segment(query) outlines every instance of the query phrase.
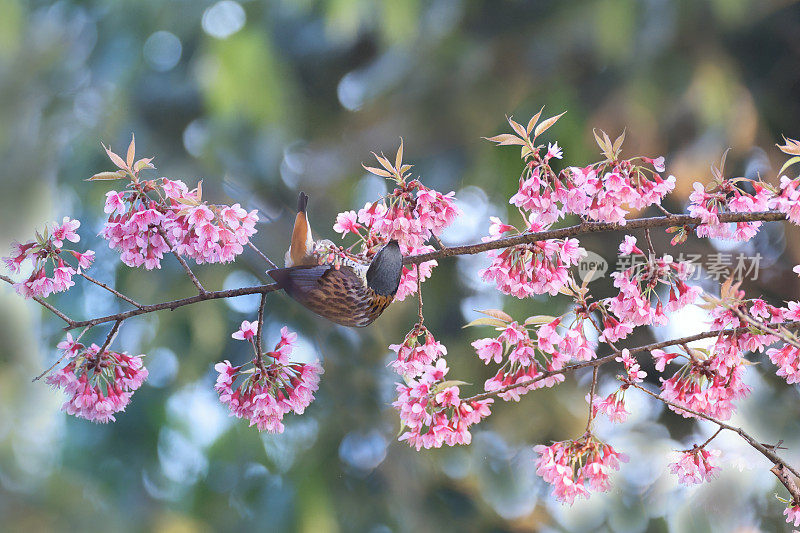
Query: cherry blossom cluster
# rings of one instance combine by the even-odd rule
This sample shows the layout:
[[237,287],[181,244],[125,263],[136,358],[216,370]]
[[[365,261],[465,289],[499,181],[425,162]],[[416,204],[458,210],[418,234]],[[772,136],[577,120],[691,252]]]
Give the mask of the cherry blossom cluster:
[[[546,294],[555,295],[568,284],[570,267],[577,264],[586,255],[586,251],[580,246],[577,239],[550,239],[487,252],[487,256],[492,259],[492,263],[478,273],[484,281],[494,281],[499,291],[521,299],[537,294]],[[483,237],[484,242],[523,233],[515,227],[504,223],[496,217],[490,217],[489,236]],[[526,232],[537,232],[545,228],[539,223],[526,219]]]
[[472,438],[469,428],[489,415],[493,399],[466,401],[461,399],[459,386],[464,382],[442,380],[449,370],[445,358],[439,358],[434,365],[427,365],[417,379],[408,379],[406,384],[397,384],[398,399],[392,404],[398,411],[402,425],[400,440],[419,450],[423,448],[438,448],[445,444],[449,446],[460,444],[469,444]]
[[[714,328],[756,326],[762,323],[766,332],[760,334],[757,327],[738,334],[720,336],[714,346],[716,352],[729,364],[738,363],[744,351],[761,352],[768,346],[781,340],[769,329],[782,322],[800,321],[800,302],[789,301],[785,307],[775,307],[760,299],[744,300],[744,291],[738,291],[737,295],[711,312],[715,319],[713,324]],[[796,339],[794,343],[786,342],[781,348],[766,348],[766,355],[778,368],[776,374],[786,380],[788,385],[800,382],[800,350]]]
[[[403,146],[402,141],[393,164],[383,155],[374,154],[382,168],[364,166],[371,173],[394,182],[395,187],[392,192],[375,202],[368,203],[357,212],[347,211],[338,214],[333,229],[344,237],[351,233],[357,236],[361,244],[361,253],[369,257],[389,240],[396,239],[404,256],[426,253],[435,249],[426,243],[429,239],[438,237],[455,219],[461,212],[455,204],[454,192],[443,194],[422,184],[418,179],[412,179],[410,173],[412,166],[403,162]],[[428,261],[416,266],[404,266],[400,284],[395,299],[399,301],[416,292],[418,284],[430,277],[432,270],[438,263],[434,261]]]
[[[75,284],[72,277],[91,266],[95,256],[94,251],[88,250],[83,253],[64,247],[65,240],[76,244],[80,239],[77,230],[80,226],[80,221],[64,217],[61,224],[54,222],[41,233],[36,232],[36,240],[23,243],[12,242],[10,255],[2,258],[3,264],[12,274],[19,274],[23,269],[22,265],[28,260],[31,264],[31,273],[26,279],[13,285],[17,293],[26,298],[36,297],[45,298],[51,294],[66,291]],[[65,258],[76,262],[75,267],[64,261]]]
[[586,398],[592,405],[592,420],[599,414],[603,414],[613,423],[624,423],[630,413],[627,410],[624,401],[625,391],[634,383],[641,383],[647,375],[641,368],[638,362],[630,353],[629,349],[623,349],[620,354],[615,360],[622,363],[626,372],[625,376],[618,377],[623,383],[618,389],[604,398],[599,396],[592,396],[590,392]]
[[613,471],[619,470],[619,463],[629,461],[627,456],[614,450],[610,445],[604,443],[588,432],[578,440],[569,440],[555,443],[550,446],[538,445],[534,449],[539,455],[536,462],[537,474],[553,487],[553,495],[561,502],[572,504],[576,498],[588,498],[591,491],[608,491],[610,487],[610,476]]
[[[693,185],[694,191],[690,196],[689,212],[694,216],[701,218],[703,223],[697,226],[695,230],[699,237],[709,237],[741,241],[747,241],[757,233],[762,223],[758,221],[730,223],[721,223],[718,216],[723,213],[751,213],[773,209],[786,214],[789,220],[796,224],[800,224],[800,192],[798,188],[800,179],[792,179],[782,174],[788,168],[799,161],[797,157],[800,153],[800,142],[787,138],[785,145],[777,145],[780,150],[793,157],[779,170],[780,184],[777,188],[769,183],[745,178],[730,178],[723,175],[725,160],[724,155],[719,167],[712,167],[713,181],[707,186],[697,182]],[[677,232],[673,245],[686,239],[686,228],[671,228],[671,232]]]
[[680,452],[675,452],[677,456],[675,461],[669,464],[670,471],[678,476],[679,482],[686,485],[700,484],[706,481],[710,481],[716,477],[721,470],[719,466],[719,457],[721,453],[719,450],[711,449],[710,450],[703,446],[699,447],[695,447],[691,450]]
[[689,212],[693,216],[701,218],[703,223],[697,226],[696,231],[698,237],[706,237],[742,241],[746,241],[752,238],[758,231],[762,223],[758,221],[752,222],[720,223],[719,215],[726,212],[737,213],[744,213],[764,211],[768,209],[771,202],[772,194],[769,189],[759,182],[751,180],[745,180],[755,189],[755,193],[751,194],[741,186],[737,185],[737,181],[725,178],[720,178],[719,182],[707,189],[702,183],[695,182],[693,186],[694,190],[690,196]]
[[92,343],[88,348],[74,340],[71,335],[67,333],[67,339],[57,345],[62,350],[68,362],[66,366],[48,375],[46,381],[54,387],[62,389],[70,397],[62,406],[62,410],[69,414],[95,422],[104,423],[115,420],[114,413],[124,411],[130,400],[132,395],[142,384],[148,376],[148,371],[143,365],[142,359],[143,355],[133,356],[105,349],[100,354],[100,347]]
[[[686,262],[675,262],[669,254],[657,259],[651,255],[641,262],[637,262],[622,272],[612,272],[613,283],[620,291],[616,297],[606,299],[600,308],[604,313],[604,324],[603,339],[613,342],[627,336],[636,326],[651,325],[665,325],[668,321],[665,311],[673,312],[693,303],[701,292],[700,287],[687,285],[685,281],[691,273],[691,264]],[[620,247],[620,254],[624,256],[644,257],[644,253],[636,246],[636,239],[628,234]],[[669,299],[664,303],[658,292],[660,288],[665,291],[668,286]],[[608,316],[606,309],[614,313],[615,317]],[[651,303],[655,299],[655,308]]]
[[[234,366],[227,360],[216,364],[214,368],[218,373],[215,388],[219,395],[220,401],[229,408],[232,416],[248,419],[251,426],[255,425],[260,432],[266,430],[272,433],[282,433],[284,429],[283,416],[290,412],[302,414],[314,398],[323,369],[318,361],[309,364],[303,363],[294,363],[289,360],[297,335],[284,326],[281,330],[281,337],[273,350],[257,355],[251,365]],[[237,332],[232,334],[233,338],[250,342],[255,345],[254,338],[257,334],[258,323],[245,321]]]
[[[665,352],[661,350],[654,350],[652,354],[657,363],[657,368],[663,367],[666,361],[679,361],[683,363],[671,377],[665,380],[662,377],[661,397],[678,405],[727,421],[735,410],[735,401],[743,398],[750,394],[750,388],[745,384],[743,379],[746,369],[743,361],[731,364],[723,357],[714,352],[702,349],[689,349],[683,353]],[[676,407],[670,406],[672,410],[685,417],[695,417],[695,415]]]
[[110,216],[101,233],[111,248],[120,252],[121,260],[128,266],[149,269],[159,268],[164,254],[172,250],[199,263],[225,263],[233,261],[256,232],[255,225],[258,220],[257,210],[248,212],[237,203],[230,206],[209,204],[202,200],[202,181],[191,191],[183,181],[164,178],[143,181],[139,176],[140,169],[153,168],[149,158],[133,162],[134,144],[132,140],[126,161],[108,149],[107,153],[120,170],[98,174],[93,179],[109,180],[126,178],[130,181],[123,191],[112,190],[107,193],[104,211]]
[[390,364],[397,373],[407,378],[414,378],[419,376],[438,359],[448,353],[445,346],[436,340],[431,332],[421,324],[416,324],[406,336],[402,344],[393,344],[388,347],[397,354],[397,359]]
[[[484,389],[488,392],[496,392],[499,397],[505,400],[519,401],[520,397],[529,391],[544,387],[551,387],[564,380],[563,374],[554,373],[563,368],[569,360],[588,361],[597,357],[592,344],[586,339],[583,329],[584,319],[577,317],[569,327],[561,324],[562,319],[548,316],[529,317],[523,324],[513,321],[512,317],[499,310],[482,311],[489,317],[477,319],[468,325],[494,325],[499,336],[479,339],[472,343],[478,356],[487,365],[493,362],[500,365],[496,374],[485,382]],[[535,338],[531,336],[531,330],[535,330]],[[552,373],[545,378],[544,372]]]
[[525,164],[519,183],[519,190],[508,202],[516,206],[528,217],[547,227],[568,214],[579,215],[596,221],[625,224],[625,216],[633,209],[641,209],[660,202],[675,186],[674,175],[664,179],[659,173],[665,170],[663,157],[620,160],[619,155],[624,135],[612,143],[606,134],[596,135],[596,139],[604,154],[606,160],[584,167],[569,167],[557,173],[551,168],[550,160],[563,158],[563,152],[556,144],[548,144],[546,151],[543,145],[536,144],[536,138],[554,124],[562,115],[553,116],[537,126],[541,111],[525,127],[509,118],[514,134],[503,134],[487,139],[502,145],[517,145],[522,147],[521,156]]

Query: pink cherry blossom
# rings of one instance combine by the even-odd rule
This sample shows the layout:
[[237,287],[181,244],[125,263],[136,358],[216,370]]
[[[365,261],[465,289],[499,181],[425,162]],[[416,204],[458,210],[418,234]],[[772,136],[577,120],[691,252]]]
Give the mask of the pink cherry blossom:
[[539,455],[536,464],[537,469],[536,473],[553,486],[553,494],[559,501],[572,505],[576,498],[588,498],[591,491],[610,491],[610,476],[613,471],[619,469],[619,463],[628,461],[627,455],[616,452],[610,445],[602,443],[590,433],[578,440],[557,442],[549,446],[539,445],[533,448]]
[[403,427],[399,440],[404,441],[418,450],[422,448],[438,448],[444,445],[470,444],[472,436],[469,428],[489,415],[492,399],[466,402],[461,400],[459,387],[442,380],[449,370],[444,359],[439,357],[435,365],[426,365],[417,378],[407,380],[406,384],[397,384],[398,399],[392,405],[398,410]]
[[343,238],[347,233],[358,233],[358,229],[362,227],[357,221],[358,219],[356,212],[351,210],[338,214],[333,228],[337,233],[341,233]]
[[641,370],[640,366],[637,360],[631,356],[629,350],[626,348],[621,351],[620,356],[616,357],[615,361],[623,363],[627,374],[627,378],[630,382],[639,383],[648,375],[645,371]]
[[718,458],[721,453],[719,450],[709,449],[705,448],[696,448],[690,451],[680,453],[675,462],[669,464],[670,471],[674,474],[678,475],[679,482],[686,485],[698,484],[714,479],[720,471]]
[[258,321],[250,322],[245,320],[241,324],[239,330],[235,332],[231,335],[233,339],[241,340],[245,340],[249,341],[253,339],[257,333],[258,327]]
[[552,158],[561,159],[563,158],[563,150],[559,147],[557,142],[554,143],[548,143],[548,150],[545,156],[545,161]]
[[[82,253],[72,249],[64,248],[64,241],[79,242],[79,237],[75,231],[80,225],[79,221],[64,217],[62,224],[53,223],[46,229],[43,236],[37,233],[37,240],[21,244],[17,241],[12,242],[10,256],[2,258],[3,263],[11,273],[16,274],[21,271],[21,265],[29,260],[32,265],[31,273],[26,280],[14,282],[13,287],[21,295],[26,298],[38,297],[45,298],[54,293],[66,291],[75,284],[72,277],[84,269],[89,267],[94,258],[94,251],[88,250]],[[77,268],[67,263],[64,259],[77,260]]]
[[644,254],[636,245],[637,239],[634,237],[629,235],[625,235],[623,243],[620,244],[619,251],[620,255],[626,256],[627,255],[637,254],[644,255]]
[[786,522],[792,524],[796,527],[800,524],[800,504],[795,502],[791,502],[784,511],[783,513],[786,517]]
[[297,336],[285,327],[281,329],[281,338],[273,351],[258,355],[259,365],[253,365],[252,369],[244,370],[244,366],[234,366],[227,360],[216,364],[214,368],[218,374],[215,386],[221,402],[229,408],[232,416],[248,419],[251,426],[256,426],[259,431],[268,431],[272,433],[280,433],[284,431],[283,418],[289,411],[301,415],[314,399],[314,393],[318,388],[319,380],[323,370],[318,361],[310,364],[298,363],[290,363],[288,359]]
[[77,228],[80,227],[80,221],[64,216],[62,224],[58,225],[54,222],[53,224],[51,237],[53,245],[59,248],[63,247],[63,241],[67,240],[74,243],[79,241],[80,237],[76,232]]
[[106,200],[104,208],[104,212],[107,214],[124,214],[126,210],[125,204],[123,200],[123,195],[116,191],[111,190],[106,193]]
[[106,423],[115,420],[114,413],[123,411],[129,402],[134,391],[141,387],[148,374],[142,363],[142,356],[128,356],[127,354],[106,350],[100,355],[100,348],[94,343],[88,348],[76,343],[69,334],[66,340],[57,346],[64,351],[68,361],[66,366],[48,375],[46,381],[54,387],[63,389],[69,397],[61,409],[69,414],[95,422]]
[[388,347],[397,354],[397,359],[390,364],[396,372],[407,378],[417,377],[427,368],[440,358],[447,354],[447,350],[445,346],[437,341],[429,330],[423,326],[417,324],[406,336],[402,344],[393,344]]
[[[619,390],[603,398],[596,396],[592,400],[593,416],[595,416],[599,413],[603,414],[608,417],[611,422],[618,423],[622,423],[626,421],[629,413],[625,407],[624,398],[624,393]],[[587,401],[590,399],[587,394]]]

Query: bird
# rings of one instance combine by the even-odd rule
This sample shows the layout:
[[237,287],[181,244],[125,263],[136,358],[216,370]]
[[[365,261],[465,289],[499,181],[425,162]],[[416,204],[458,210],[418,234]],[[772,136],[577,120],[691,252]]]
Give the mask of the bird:
[[399,286],[402,270],[403,257],[397,240],[391,240],[380,249],[368,264],[353,257],[341,258],[332,264],[327,258],[331,255],[324,251],[333,244],[328,240],[313,241],[307,213],[308,196],[301,191],[298,200],[298,208],[289,249],[285,255],[285,268],[268,270],[267,274],[292,298],[313,312],[337,324],[352,327],[366,327],[379,317],[392,302]]

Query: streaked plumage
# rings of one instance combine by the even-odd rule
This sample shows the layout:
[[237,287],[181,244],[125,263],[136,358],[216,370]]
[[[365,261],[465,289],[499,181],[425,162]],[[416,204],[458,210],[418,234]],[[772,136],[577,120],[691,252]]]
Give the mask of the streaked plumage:
[[286,255],[287,268],[271,270],[267,272],[288,295],[312,311],[338,324],[354,327],[363,327],[372,323],[391,303],[397,290],[402,272],[402,256],[397,241],[392,240],[377,253],[370,264],[364,264],[351,260],[336,266],[329,264],[318,264],[318,258],[315,254],[315,243],[310,238],[311,233],[305,211],[307,196],[301,192],[291,246]]

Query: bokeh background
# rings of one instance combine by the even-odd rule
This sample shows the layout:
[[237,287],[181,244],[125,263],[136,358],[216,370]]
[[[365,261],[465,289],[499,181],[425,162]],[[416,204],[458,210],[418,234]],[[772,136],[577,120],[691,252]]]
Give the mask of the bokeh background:
[[[188,295],[194,288],[168,257],[161,272],[130,270],[98,237],[106,186],[83,179],[110,167],[99,142],[122,151],[135,131],[139,154],[155,156],[156,175],[204,183],[205,198],[260,209],[262,219],[255,242],[276,260],[286,248],[297,190],[309,192],[312,222],[319,235],[329,237],[336,212],[359,207],[384,192],[386,184],[361,169],[372,151],[393,152],[403,137],[406,155],[426,184],[444,192],[455,190],[465,216],[443,236],[447,245],[479,241],[491,214],[514,220],[506,201],[516,188],[520,162],[515,148],[496,149],[480,138],[506,131],[505,114],[523,121],[545,104],[545,114],[569,111],[546,136],[565,147],[565,164],[587,164],[599,156],[590,131],[597,126],[615,135],[627,128],[626,154],[663,155],[679,186],[667,207],[680,212],[695,179],[708,180],[709,166],[729,146],[728,173],[773,179],[782,161],[774,145],[782,134],[800,138],[800,6],[793,2],[752,0],[434,1],[303,0],[295,1],[118,0],[0,0],[0,250],[65,214],[82,219],[82,243],[98,251],[92,274],[147,304]],[[415,303],[395,304],[372,328],[344,329],[318,319],[282,295],[268,297],[266,343],[271,343],[283,323],[301,334],[298,358],[324,358],[325,372],[317,400],[302,417],[290,417],[284,435],[261,434],[227,415],[212,389],[215,361],[245,361],[246,347],[229,337],[243,319],[254,320],[258,297],[203,304],[127,321],[115,346],[146,355],[150,378],[115,424],[97,425],[60,413],[61,395],[30,379],[56,358],[61,324],[5,287],[0,288],[0,514],[4,530],[314,531],[775,531],[784,529],[777,486],[766,462],[726,434],[715,441],[726,451],[721,479],[698,488],[682,489],[665,470],[670,449],[689,447],[709,435],[710,427],[694,425],[631,393],[628,397],[631,421],[619,428],[598,423],[597,432],[632,458],[617,476],[614,490],[568,508],[554,502],[535,472],[532,445],[581,435],[589,375],[577,374],[558,389],[531,393],[518,404],[496,406],[494,415],[476,429],[471,447],[415,452],[398,441],[387,344],[399,342],[415,321]],[[461,329],[482,308],[503,308],[517,317],[559,313],[566,302],[545,297],[522,301],[502,297],[476,277],[485,257],[444,260],[424,288],[428,327],[448,346],[452,377],[480,385],[489,375],[468,344],[492,332]],[[776,377],[769,361],[757,354],[747,380],[755,390],[734,418],[765,443],[784,439],[785,455],[800,464],[799,391]],[[773,224],[743,249],[716,242],[717,250],[763,254],[759,280],[745,284],[750,294],[762,292],[775,303],[797,296],[798,237]],[[248,252],[235,265],[197,268],[207,288],[229,288],[265,281],[264,264]],[[76,318],[113,312],[124,307],[97,288],[81,283],[52,301]],[[703,317],[689,312],[659,330],[637,332],[636,343],[702,331]],[[613,261],[620,233],[584,238],[583,245]],[[603,372],[600,392],[612,391],[614,368]],[[710,252],[709,244],[690,240],[686,250]],[[667,236],[657,233],[655,246],[670,253]],[[594,282],[598,296],[608,294],[607,279]]]

